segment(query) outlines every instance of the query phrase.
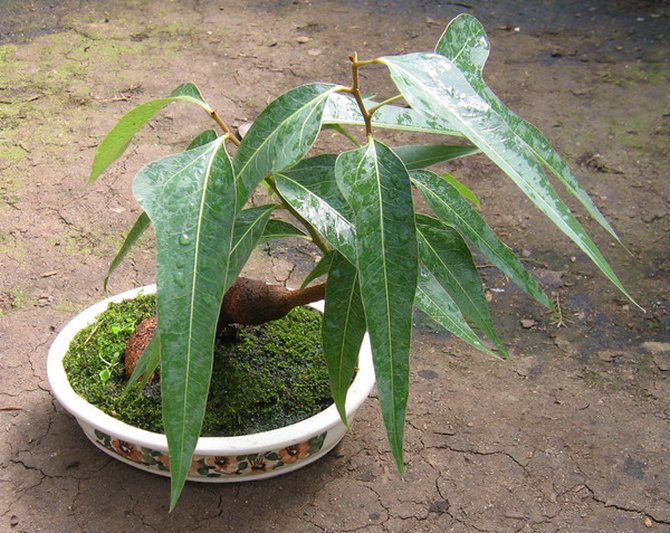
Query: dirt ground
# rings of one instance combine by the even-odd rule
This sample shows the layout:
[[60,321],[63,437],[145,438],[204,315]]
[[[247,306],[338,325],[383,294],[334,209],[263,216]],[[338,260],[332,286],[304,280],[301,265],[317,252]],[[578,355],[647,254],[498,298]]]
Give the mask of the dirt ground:
[[[670,165],[669,2],[657,1],[389,1],[118,2],[24,2],[0,0],[0,419],[0,531],[120,531],[470,532],[597,532],[670,531]],[[482,271],[496,321],[514,359],[504,364],[476,352],[417,317],[406,444],[407,474],[401,481],[392,465],[375,397],[368,399],[347,437],[328,457],[290,476],[238,485],[187,484],[177,510],[167,514],[169,480],[144,473],[108,458],[87,442],[73,419],[52,399],[44,372],[49,343],[72,315],[103,296],[102,279],[108,263],[139,210],[129,191],[133,175],[148,158],[171,152],[208,124],[206,117],[185,106],[171,106],[142,134],[126,159],[92,187],[84,184],[95,146],[123,112],[142,101],[165,95],[183,81],[194,81],[222,115],[237,123],[252,119],[269,99],[306,80],[349,82],[347,55],[355,50],[362,57],[432,48],[448,19],[461,12],[471,12],[485,23],[494,47],[485,74],[490,85],[514,110],[544,130],[620,233],[630,253],[617,246],[586,217],[581,217],[645,312],[640,312],[607,284],[583,256],[532,209],[526,199],[481,157],[458,161],[449,167],[479,194],[485,215],[560,301],[567,327],[556,327],[549,316],[485,264]],[[315,259],[312,249],[275,245],[257,255],[250,270],[266,280],[296,285]],[[153,281],[153,256],[149,237],[111,281],[112,293]],[[363,80],[373,91],[382,78],[382,71],[371,71]]]

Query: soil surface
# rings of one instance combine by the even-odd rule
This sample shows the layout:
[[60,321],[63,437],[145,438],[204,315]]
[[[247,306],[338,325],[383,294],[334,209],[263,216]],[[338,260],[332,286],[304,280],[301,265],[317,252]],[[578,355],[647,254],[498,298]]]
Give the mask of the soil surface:
[[[5,437],[0,439],[0,531],[199,531],[394,532],[413,531],[562,532],[670,531],[670,179],[670,101],[669,66],[670,4],[666,1],[395,1],[111,2],[0,1],[0,416]],[[486,23],[493,49],[485,74],[490,85],[514,110],[544,130],[623,238],[628,253],[582,215],[622,280],[647,313],[640,312],[602,278],[579,251],[536,213],[522,194],[480,156],[456,162],[449,168],[479,194],[484,214],[559,300],[566,327],[561,327],[491,268],[481,269],[500,333],[514,356],[510,363],[499,362],[470,349],[417,316],[406,443],[407,475],[400,480],[391,461],[375,395],[367,401],[348,435],[330,456],[290,476],[238,485],[187,484],[177,510],[167,514],[169,482],[110,459],[87,442],[74,420],[52,399],[44,372],[49,343],[72,315],[103,296],[101,282],[110,259],[139,211],[129,189],[134,174],[148,158],[173,152],[209,122],[188,106],[170,106],[140,136],[127,157],[94,185],[85,184],[94,148],[122,113],[145,100],[162,96],[184,81],[194,81],[220,113],[235,124],[252,119],[269,99],[300,83],[317,79],[348,84],[348,54],[356,50],[361,58],[432,48],[449,19],[461,12],[470,12]],[[295,288],[316,258],[313,250],[299,243],[261,249],[247,274]],[[152,239],[147,238],[111,280],[112,293],[153,281]],[[371,69],[363,81],[372,93],[384,72]]]

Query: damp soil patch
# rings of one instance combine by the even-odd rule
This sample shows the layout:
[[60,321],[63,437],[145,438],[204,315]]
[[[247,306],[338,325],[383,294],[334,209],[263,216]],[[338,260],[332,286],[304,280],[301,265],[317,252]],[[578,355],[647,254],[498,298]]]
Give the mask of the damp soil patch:
[[[328,407],[332,403],[327,369],[321,350],[321,314],[315,310],[299,306],[282,319],[257,326],[228,326],[218,335],[215,347],[213,373],[201,436],[233,436],[270,430],[301,421]],[[134,299],[112,304],[89,326],[80,331],[73,340],[63,362],[68,379],[74,390],[86,400],[111,416],[136,427],[159,433],[163,433],[160,390],[160,372],[144,389],[138,385],[128,388],[123,356],[128,339],[141,321],[155,314],[155,295],[143,295]]]

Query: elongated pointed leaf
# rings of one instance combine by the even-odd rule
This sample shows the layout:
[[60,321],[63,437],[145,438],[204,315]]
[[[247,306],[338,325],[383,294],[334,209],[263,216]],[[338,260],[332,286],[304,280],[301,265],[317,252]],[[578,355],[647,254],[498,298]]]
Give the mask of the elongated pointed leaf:
[[146,213],[142,212],[127,235],[122,245],[114,258],[111,262],[103,282],[103,289],[107,291],[107,285],[110,277],[126,256],[132,247],[150,225],[150,220]]
[[412,323],[412,311],[418,276],[418,255],[409,175],[401,160],[386,146],[373,140],[365,147],[341,154],[336,161],[335,171],[338,184],[353,211],[356,230],[356,265],[358,270],[361,295],[371,341],[380,404],[392,451],[400,472],[404,470],[403,459],[403,434],[408,392],[409,354]]
[[159,111],[171,103],[179,100],[193,103],[201,107],[208,112],[212,110],[202,97],[198,88],[189,82],[180,86],[171,93],[169,97],[152,100],[136,107],[124,115],[114,128],[110,131],[98,148],[95,155],[89,182],[95,181],[116,159],[121,156],[136,133]]
[[619,237],[564,162],[545,137],[537,128],[509,110],[487,85],[483,79],[483,69],[489,54],[490,44],[484,28],[477,19],[467,14],[462,14],[451,21],[436,46],[436,52],[452,60],[461,70],[471,85],[477,92],[507,123],[510,128],[556,176],[564,185],[582,204],[592,217],[616,239],[620,242]]
[[[410,108],[393,105],[386,105],[377,110],[372,117],[372,123],[374,127],[401,131],[430,133],[462,137],[461,133],[448,125],[446,121],[436,121],[425,117]],[[357,103],[351,96],[334,92],[330,96],[323,114],[323,125],[347,125],[364,126],[364,121]],[[368,108],[377,104],[372,100],[366,98],[365,102]]]
[[306,154],[313,144],[320,130],[323,111],[329,96],[338,86],[327,84],[315,84],[302,85],[287,92],[271,103],[254,122],[251,128],[244,138],[235,157],[235,167],[237,171],[239,183],[238,202],[237,207],[241,208],[248,200],[258,184],[271,172],[279,171],[296,163]]
[[236,214],[236,193],[234,170],[221,139],[196,149],[166,157],[143,168],[135,178],[133,192],[151,220],[155,230],[157,245],[157,315],[161,333],[161,388],[164,426],[168,440],[171,470],[171,508],[175,506],[191,464],[191,458],[201,429],[212,370],[212,354],[218,317],[223,295],[238,274],[229,270]]
[[450,125],[459,127],[463,134],[505,172],[541,211],[588,256],[611,282],[626,296],[635,303],[592,240],[551,186],[534,154],[489,103],[482,99],[457,67],[447,58],[439,54],[418,53],[401,56],[380,58],[382,62],[387,65],[394,81],[407,101],[419,112],[437,121],[446,116]]
[[334,247],[352,263],[356,263],[355,242],[355,230],[353,224],[353,213],[338,187],[335,178],[335,156],[323,155],[304,160],[294,167],[274,175],[275,182],[278,190],[286,202],[318,231],[328,243]]
[[495,331],[483,290],[480,277],[473,260],[470,251],[460,235],[457,231],[435,219],[424,215],[417,215],[417,227],[419,238],[419,248],[421,261],[427,271],[431,273],[437,281],[452,298],[463,314],[473,322],[495,345],[507,357],[507,352]]
[[408,145],[393,147],[393,151],[403,162],[408,170],[422,169],[432,165],[472,154],[478,153],[479,149],[475,146],[441,145]]
[[534,277],[528,272],[510,248],[502,242],[484,220],[460,194],[457,190],[439,176],[427,171],[416,171],[411,174],[413,182],[420,190],[436,216],[441,221],[458,229],[495,265],[523,290],[547,308],[552,309],[554,305]]
[[345,407],[347,391],[351,383],[357,363],[358,354],[366,331],[365,316],[360,296],[357,269],[340,254],[335,253],[328,276],[322,330],[322,345],[325,359],[327,363],[333,399],[343,422],[348,425]]
[[486,346],[468,324],[458,306],[445,288],[425,266],[421,264],[415,304],[418,308],[441,326],[477,349],[495,357],[499,357]]

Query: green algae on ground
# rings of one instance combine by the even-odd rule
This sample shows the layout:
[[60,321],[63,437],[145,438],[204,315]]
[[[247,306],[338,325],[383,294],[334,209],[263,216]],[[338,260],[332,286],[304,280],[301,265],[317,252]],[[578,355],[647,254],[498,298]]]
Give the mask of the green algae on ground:
[[[229,327],[219,338],[215,351],[214,367],[207,410],[201,434],[205,436],[231,436],[265,431],[297,422],[317,413],[332,403],[326,366],[321,353],[320,334],[321,314],[305,308],[296,308],[284,319],[253,327]],[[155,298],[151,295],[145,295],[132,300],[110,305],[94,324],[78,333],[63,361],[69,381],[77,393],[105,412],[131,425],[163,433],[160,400],[160,385],[157,379],[142,391],[136,387],[126,390],[126,379],[122,358],[129,337],[141,321],[154,313]]]

